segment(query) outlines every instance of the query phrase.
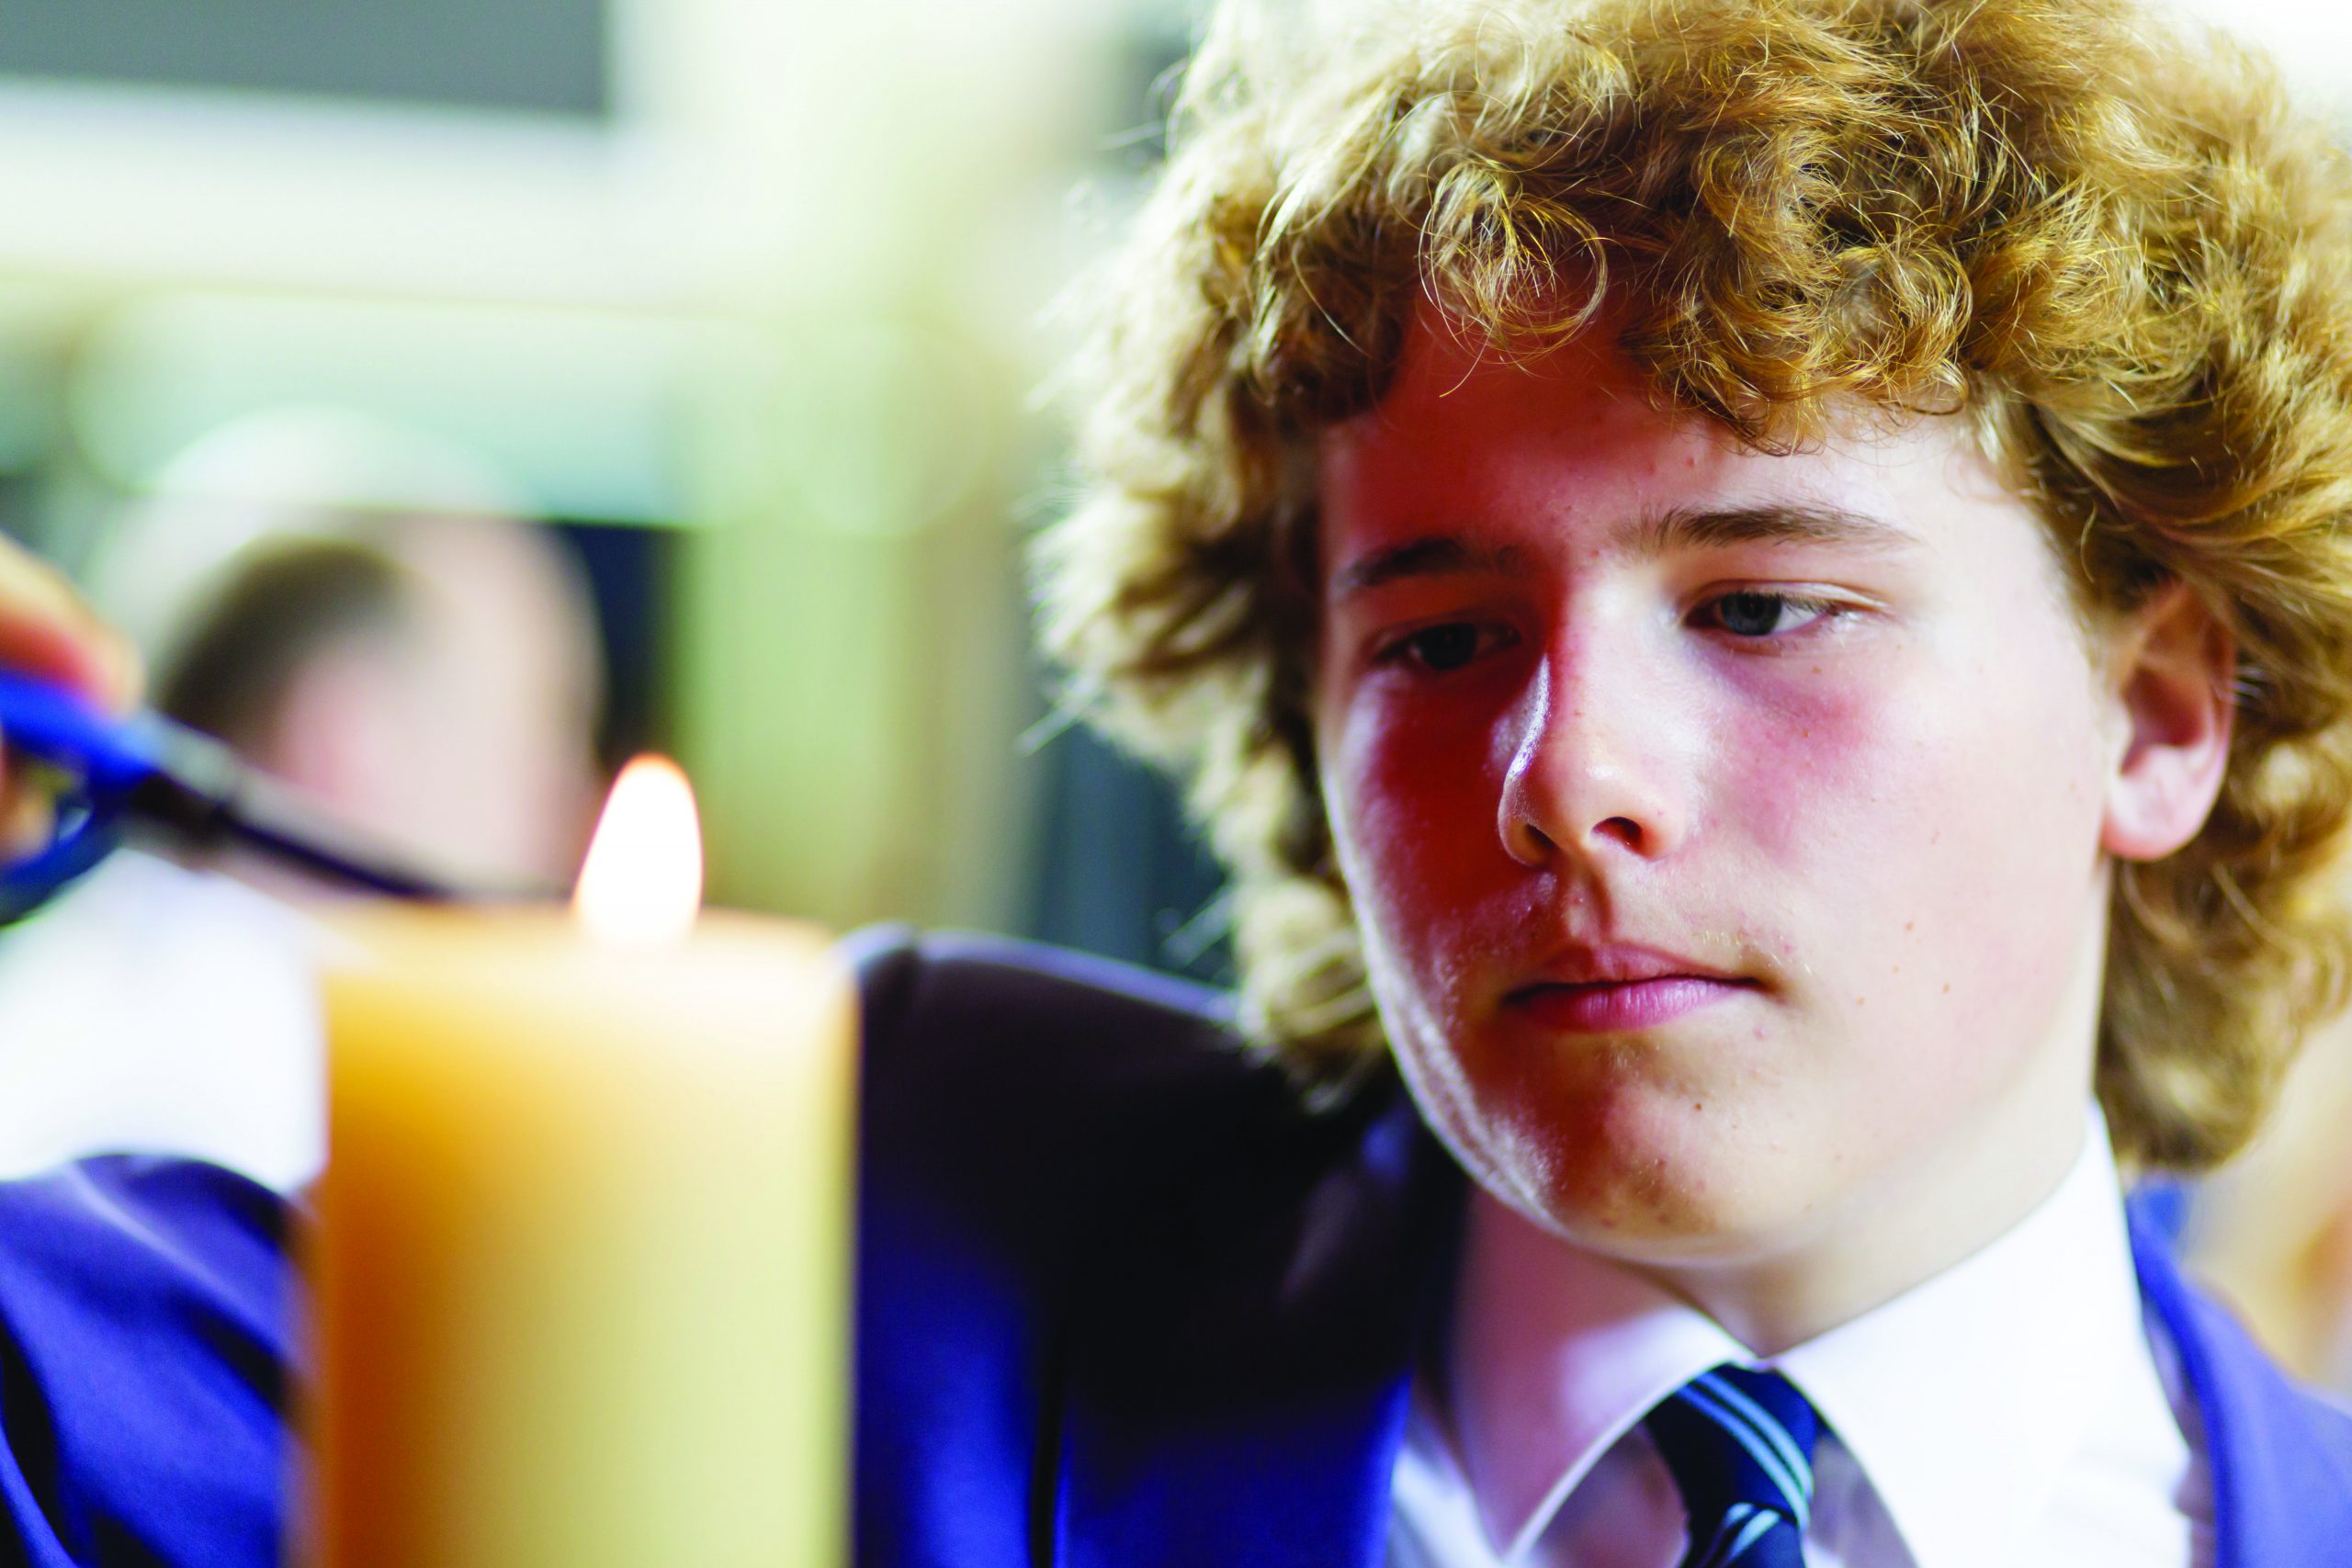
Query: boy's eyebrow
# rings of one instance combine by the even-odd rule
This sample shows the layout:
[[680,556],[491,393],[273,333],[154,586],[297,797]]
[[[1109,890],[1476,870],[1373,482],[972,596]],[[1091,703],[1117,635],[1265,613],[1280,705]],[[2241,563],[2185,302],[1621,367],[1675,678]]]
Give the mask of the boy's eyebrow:
[[1920,541],[1909,532],[1884,520],[1835,507],[1783,502],[1729,508],[1678,508],[1646,518],[1635,525],[1623,548],[1634,558],[1652,558],[1679,549],[1701,549],[1745,544],[1777,543],[1833,545],[1869,550],[1896,550],[1917,547]]
[[[1637,522],[1618,549],[1633,558],[1652,558],[1679,549],[1718,548],[1740,544],[1783,543],[1835,545],[1869,550],[1896,550],[1918,547],[1917,537],[1890,522],[1836,507],[1777,502],[1733,508],[1678,507]],[[1430,535],[1369,552],[1333,573],[1329,592],[1335,604],[1399,579],[1480,574],[1511,575],[1528,569],[1529,556],[1517,547],[1486,542],[1474,536]]]
[[1461,536],[1441,535],[1421,536],[1368,553],[1332,574],[1329,597],[1337,604],[1401,578],[1476,574],[1510,575],[1524,570],[1528,563],[1525,552],[1510,545],[1497,545]]

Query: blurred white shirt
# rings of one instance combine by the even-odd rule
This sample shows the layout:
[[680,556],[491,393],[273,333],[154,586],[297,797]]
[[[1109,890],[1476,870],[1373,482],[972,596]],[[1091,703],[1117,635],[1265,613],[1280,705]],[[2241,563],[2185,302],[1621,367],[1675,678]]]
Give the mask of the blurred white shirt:
[[231,1168],[283,1192],[306,1185],[322,1168],[324,1146],[323,1032],[317,977],[324,931],[302,914],[228,877],[121,850],[28,920],[0,931],[0,1176],[21,1175],[96,1152],[154,1152],[190,1156]]

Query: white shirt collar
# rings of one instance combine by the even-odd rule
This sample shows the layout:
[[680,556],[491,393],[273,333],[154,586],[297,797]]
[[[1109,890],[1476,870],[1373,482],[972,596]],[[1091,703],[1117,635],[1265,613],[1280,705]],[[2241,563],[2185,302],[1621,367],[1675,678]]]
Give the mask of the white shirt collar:
[[[1868,1476],[1919,1568],[1952,1568],[2004,1559],[2009,1545],[2042,1512],[2066,1461],[2083,1446],[2120,1383],[2148,1359],[2133,1268],[2106,1125],[2094,1109],[2082,1152],[2055,1191],[1993,1244],[1893,1301],[1770,1361],[1810,1397]],[[1745,1348],[1708,1317],[1623,1267],[1567,1246],[1480,1190],[1471,1201],[1446,1377],[1454,1445],[1485,1534],[1505,1562],[1521,1559],[1594,1463],[1660,1399],[1699,1372],[1725,1360],[1757,1364]]]

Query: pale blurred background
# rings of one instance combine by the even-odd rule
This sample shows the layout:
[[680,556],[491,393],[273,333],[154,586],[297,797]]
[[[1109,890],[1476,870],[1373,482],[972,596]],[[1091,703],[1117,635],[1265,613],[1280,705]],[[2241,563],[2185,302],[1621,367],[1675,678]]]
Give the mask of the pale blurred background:
[[[412,537],[464,517],[528,531],[546,605],[532,668],[594,702],[531,753],[538,792],[503,806],[542,828],[536,851],[560,862],[582,828],[565,801],[644,746],[677,754],[701,792],[715,900],[849,928],[883,918],[1012,931],[1214,979],[1226,973],[1213,876],[1159,784],[1078,732],[1055,732],[1026,640],[1020,546],[1066,493],[1058,417],[1037,398],[1068,341],[1054,299],[1118,225],[1157,158],[1162,79],[1186,50],[1199,0],[869,0],[856,6],[742,0],[12,0],[0,12],[0,526],[63,565],[168,658],[213,608],[203,584],[259,538],[353,541],[413,566]],[[2301,1361],[2352,1387],[2351,1317],[2293,1281],[2352,1277],[2344,1200],[2312,1198],[2288,1235],[2226,1224],[2256,1317]],[[2352,105],[2352,10],[2312,0],[2201,0],[2198,7],[2277,50],[2311,101]],[[18,1091],[17,1127],[0,1115],[0,1167],[59,1153],[58,1104]],[[2352,1191],[2352,1138],[2326,1118],[2299,1191]],[[0,1068],[20,1086],[45,1069],[9,1012],[9,952],[0,944]],[[246,1162],[288,1187],[316,1164],[315,1137],[283,1130]],[[458,725],[417,731],[446,784],[481,735],[515,733],[484,715],[473,739]],[[30,968],[82,976],[43,1002],[52,1018],[120,980],[44,958]],[[282,973],[229,982],[277,1007],[285,1039],[304,1028]],[[251,1066],[300,1102],[311,1085],[292,1046]],[[105,1098],[131,1074],[90,1047],[78,1095]],[[393,729],[312,749],[366,758]]]

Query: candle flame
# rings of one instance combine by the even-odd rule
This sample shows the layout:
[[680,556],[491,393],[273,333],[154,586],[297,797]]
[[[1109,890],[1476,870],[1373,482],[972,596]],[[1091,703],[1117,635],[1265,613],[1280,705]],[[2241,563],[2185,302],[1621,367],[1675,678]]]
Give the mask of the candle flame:
[[664,757],[647,755],[631,760],[616,779],[595,831],[575,890],[572,908],[582,924],[597,940],[627,945],[656,945],[682,939],[692,927],[701,901],[703,869],[699,822],[691,785],[680,767]]

